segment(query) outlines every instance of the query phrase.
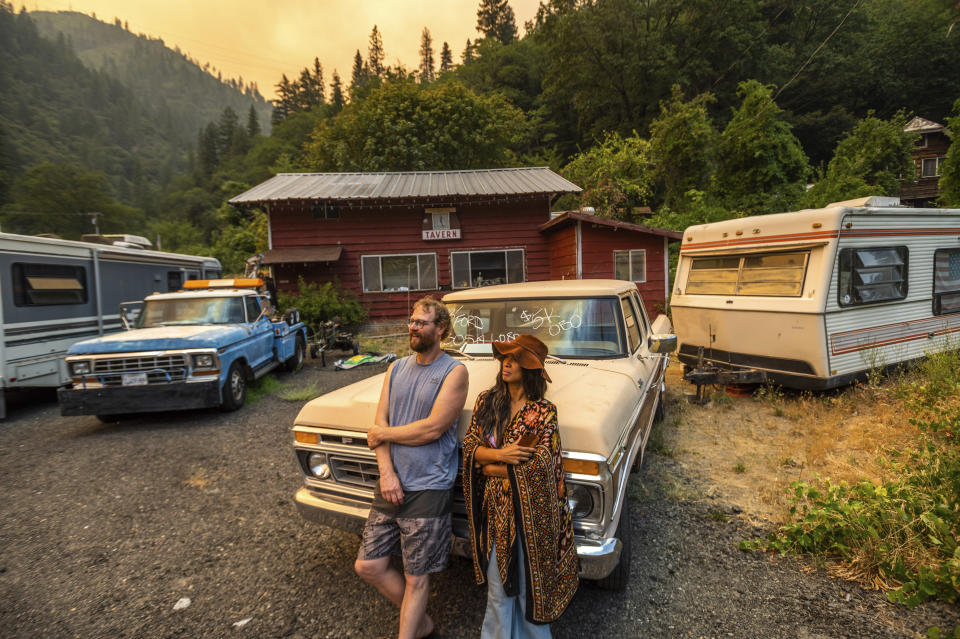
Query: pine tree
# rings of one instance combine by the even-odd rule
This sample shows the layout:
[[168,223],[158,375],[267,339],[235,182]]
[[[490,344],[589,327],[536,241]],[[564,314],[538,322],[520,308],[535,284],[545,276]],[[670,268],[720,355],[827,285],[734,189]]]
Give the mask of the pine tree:
[[313,83],[313,77],[311,71],[306,67],[301,70],[299,78],[295,83],[295,96],[294,111],[307,111],[312,107],[314,94]]
[[419,77],[421,83],[427,83],[431,82],[435,79],[434,62],[434,53],[432,43],[432,38],[429,29],[424,27],[421,38],[421,44],[419,52],[420,56]]
[[484,38],[494,38],[507,45],[517,37],[517,30],[514,12],[506,0],[481,0],[477,13],[477,31],[483,34]]
[[198,135],[198,166],[201,176],[208,177],[213,173],[218,161],[218,151],[217,147],[218,137],[217,126],[211,122],[203,129],[201,129]]
[[272,125],[275,125],[287,118],[292,113],[295,88],[289,81],[285,74],[283,74],[280,81],[276,86],[278,95],[277,99],[273,100],[274,108],[271,118]]
[[253,137],[261,134],[261,128],[256,110],[253,104],[251,104],[248,113],[248,117],[246,129],[249,136]]
[[313,71],[313,90],[314,88],[313,101],[313,105],[323,105],[325,102],[325,92],[323,68],[317,57],[315,57]]
[[382,78],[385,72],[384,63],[385,55],[381,36],[376,25],[374,24],[369,39],[367,67],[372,75]]
[[218,157],[226,156],[231,150],[235,132],[238,128],[239,119],[237,114],[231,107],[227,106],[222,112],[216,128],[217,146]]
[[447,42],[444,41],[441,49],[439,73],[442,74],[449,71],[453,68],[452,52]]
[[345,100],[342,87],[341,79],[337,71],[334,70],[331,83],[331,104],[337,113],[345,107]]
[[350,99],[355,100],[360,90],[367,81],[368,70],[358,49],[355,54],[350,83],[349,88]]
[[461,57],[463,63],[465,64],[473,60],[474,54],[473,46],[469,37],[466,41],[466,44]]

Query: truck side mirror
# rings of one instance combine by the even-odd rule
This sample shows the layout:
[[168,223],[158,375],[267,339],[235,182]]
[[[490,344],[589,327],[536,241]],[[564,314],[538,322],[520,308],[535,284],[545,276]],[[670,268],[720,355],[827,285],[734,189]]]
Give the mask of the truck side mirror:
[[122,302],[119,306],[119,312],[120,320],[125,330],[132,330],[142,312],[143,301],[135,301],[133,302]]
[[654,353],[661,354],[666,354],[674,351],[677,347],[677,336],[674,334],[654,334],[649,336],[648,341],[649,350]]

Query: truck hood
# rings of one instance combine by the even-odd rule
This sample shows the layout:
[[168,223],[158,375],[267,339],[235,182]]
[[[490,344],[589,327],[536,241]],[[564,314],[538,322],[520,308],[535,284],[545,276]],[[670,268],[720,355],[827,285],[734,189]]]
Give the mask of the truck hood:
[[249,336],[250,332],[246,327],[237,325],[185,325],[156,327],[126,331],[76,343],[67,350],[67,355],[132,352],[200,348],[216,348],[239,341]]
[[[552,383],[548,385],[546,397],[557,406],[563,450],[599,454],[608,459],[618,444],[624,423],[629,420],[640,399],[640,393],[632,379],[614,359],[588,362],[548,363]],[[295,421],[295,425],[327,427],[364,432],[373,423],[385,374],[380,374],[334,391],[310,401],[302,408]],[[459,420],[458,433],[461,440],[469,426],[477,396],[493,385],[498,369],[498,362],[490,356],[469,361],[460,360],[467,366],[470,381],[466,403]]]

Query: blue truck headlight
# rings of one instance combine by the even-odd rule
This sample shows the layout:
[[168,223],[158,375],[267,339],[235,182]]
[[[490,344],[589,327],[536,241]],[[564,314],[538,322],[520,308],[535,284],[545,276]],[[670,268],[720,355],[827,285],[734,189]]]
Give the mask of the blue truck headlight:
[[71,371],[73,375],[87,375],[91,373],[91,362],[87,361],[79,361],[71,363]]
[[213,369],[216,365],[216,359],[213,353],[205,353],[201,354],[194,354],[192,357],[194,369]]

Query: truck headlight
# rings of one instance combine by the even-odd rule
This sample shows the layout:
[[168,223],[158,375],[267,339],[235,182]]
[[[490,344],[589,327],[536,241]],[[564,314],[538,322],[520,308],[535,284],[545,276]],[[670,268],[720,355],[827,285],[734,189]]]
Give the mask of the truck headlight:
[[71,363],[71,371],[73,375],[87,375],[91,373],[91,363],[88,361],[79,361]]
[[311,453],[308,457],[307,464],[311,474],[319,479],[329,479],[331,476],[331,471],[327,461],[326,455],[321,453]]
[[194,369],[210,369],[215,368],[215,356],[211,353],[204,353],[200,354],[194,354],[192,357]]
[[571,514],[574,519],[590,519],[600,504],[599,494],[595,487],[588,486],[567,481],[566,485],[567,493],[567,499]]

